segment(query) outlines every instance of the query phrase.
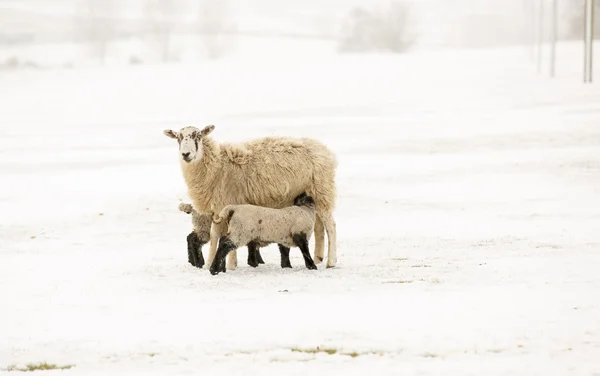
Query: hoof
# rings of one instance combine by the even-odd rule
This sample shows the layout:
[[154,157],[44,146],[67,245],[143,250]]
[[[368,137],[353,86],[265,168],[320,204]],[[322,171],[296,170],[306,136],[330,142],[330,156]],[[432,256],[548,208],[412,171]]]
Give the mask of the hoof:
[[291,264],[287,263],[289,264],[282,264],[281,267],[284,268],[292,268]]
[[323,261],[323,257],[317,256],[315,258],[315,264],[318,264],[322,262]]
[[334,268],[335,268],[335,265],[329,265],[329,263],[326,267],[327,269]]
[[249,260],[248,265],[254,268],[258,267],[259,263],[255,261],[251,262]]

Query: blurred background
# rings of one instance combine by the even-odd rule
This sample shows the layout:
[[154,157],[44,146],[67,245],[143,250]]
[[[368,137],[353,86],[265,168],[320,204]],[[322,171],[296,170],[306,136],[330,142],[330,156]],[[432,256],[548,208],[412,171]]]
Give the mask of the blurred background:
[[[39,68],[71,68],[83,65],[148,64],[217,60],[245,51],[261,54],[282,54],[281,46],[285,46],[285,53],[305,53],[309,40],[312,54],[339,52],[377,52],[404,53],[409,50],[428,48],[466,48],[519,45],[531,45],[543,30],[543,40],[550,38],[553,21],[553,0],[376,0],[251,0],[0,0],[0,69]],[[556,0],[558,40],[583,40],[584,0]],[[596,28],[596,35],[600,35],[600,28]]]

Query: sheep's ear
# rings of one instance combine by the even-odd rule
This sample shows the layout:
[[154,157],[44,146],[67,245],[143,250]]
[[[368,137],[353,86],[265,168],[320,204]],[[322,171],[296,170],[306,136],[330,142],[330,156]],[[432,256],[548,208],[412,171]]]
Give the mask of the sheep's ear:
[[179,137],[179,133],[175,131],[171,130],[164,130],[163,133],[167,136],[174,139],[178,139]]
[[209,125],[205,127],[200,133],[201,136],[204,137],[211,133],[215,128],[215,126],[213,125]]

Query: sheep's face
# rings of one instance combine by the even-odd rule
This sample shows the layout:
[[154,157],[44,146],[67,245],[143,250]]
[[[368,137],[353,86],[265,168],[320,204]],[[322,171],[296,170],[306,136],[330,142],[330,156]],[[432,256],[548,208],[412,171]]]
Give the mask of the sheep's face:
[[179,145],[179,152],[181,157],[185,162],[190,163],[197,159],[199,159],[202,154],[202,145],[201,140],[214,130],[214,125],[210,125],[201,130],[192,126],[184,127],[178,132],[171,130],[165,130],[164,134],[169,137],[177,140]]

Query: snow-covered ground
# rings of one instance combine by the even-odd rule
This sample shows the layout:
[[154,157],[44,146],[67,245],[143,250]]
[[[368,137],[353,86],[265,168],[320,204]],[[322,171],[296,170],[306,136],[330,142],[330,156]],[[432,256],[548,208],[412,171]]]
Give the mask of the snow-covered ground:
[[[582,85],[581,45],[561,45],[557,80],[536,74],[524,48],[452,51],[422,51],[394,57],[386,55],[345,56],[284,53],[268,57],[257,52],[201,64],[0,72],[0,373],[12,365],[42,362],[76,366],[59,374],[177,374],[394,375],[600,375],[600,85]],[[239,269],[215,276],[188,265],[185,238],[191,227],[190,218],[177,210],[178,201],[188,199],[179,168],[176,143],[162,135],[162,129],[215,123],[214,139],[232,141],[271,135],[310,136],[326,142],[338,155],[338,267],[306,271],[299,250],[292,250],[293,270],[281,270],[276,245],[262,251],[266,264],[254,269],[245,264],[246,249],[239,250]]]

